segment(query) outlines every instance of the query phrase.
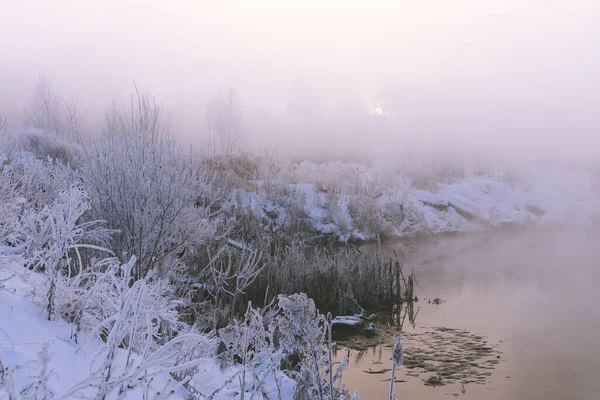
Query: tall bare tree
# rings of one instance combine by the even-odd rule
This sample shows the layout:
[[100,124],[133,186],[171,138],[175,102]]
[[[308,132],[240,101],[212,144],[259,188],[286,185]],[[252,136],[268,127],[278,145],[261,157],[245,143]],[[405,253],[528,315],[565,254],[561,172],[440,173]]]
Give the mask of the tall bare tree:
[[26,116],[26,125],[40,129],[46,132],[62,133],[62,118],[63,108],[59,97],[45,75],[40,75],[31,93],[31,101]]
[[63,102],[64,118],[64,132],[68,139],[73,139],[77,138],[81,132],[81,109],[80,102],[78,98],[74,96],[67,96]]
[[206,115],[209,140],[209,145],[213,152],[213,156],[217,153],[221,154],[232,155],[239,149],[239,143],[243,136],[243,114],[242,105],[237,91],[234,87],[230,87],[221,94],[208,102]]

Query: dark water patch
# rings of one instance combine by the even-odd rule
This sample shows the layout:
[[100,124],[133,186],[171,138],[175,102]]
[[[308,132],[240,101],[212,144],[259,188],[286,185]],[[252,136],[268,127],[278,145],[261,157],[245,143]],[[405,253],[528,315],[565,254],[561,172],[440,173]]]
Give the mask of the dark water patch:
[[483,336],[469,332],[465,330],[442,327],[419,328],[417,332],[405,332],[399,333],[397,327],[382,326],[377,334],[372,337],[366,337],[358,335],[341,337],[336,340],[338,346],[354,350],[358,359],[369,352],[377,355],[370,361],[370,367],[361,369],[363,373],[370,375],[389,374],[391,365],[391,356],[395,337],[400,333],[405,351],[404,362],[402,368],[406,369],[406,375],[421,379],[425,385],[438,386],[450,383],[462,382],[467,383],[485,384],[487,378],[501,361],[500,355],[501,351],[499,343],[492,343]]
[[440,385],[448,383],[462,382],[483,384],[486,382],[485,378],[491,375],[491,371],[499,362],[500,349],[498,344],[491,344],[483,337],[464,330],[438,327],[428,329],[424,332],[418,333],[407,333],[403,335],[405,346],[405,354],[404,367],[415,372],[418,377],[426,376],[424,380],[426,385]]

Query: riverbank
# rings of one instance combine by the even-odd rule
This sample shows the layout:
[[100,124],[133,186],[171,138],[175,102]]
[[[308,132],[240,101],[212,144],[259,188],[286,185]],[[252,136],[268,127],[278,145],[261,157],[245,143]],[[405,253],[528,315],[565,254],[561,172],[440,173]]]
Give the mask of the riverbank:
[[[425,185],[418,178],[399,171],[392,172],[364,165],[332,163],[328,166],[310,166],[311,173],[296,172],[274,181],[255,181],[245,189],[235,189],[231,197],[237,206],[249,210],[271,231],[287,230],[317,244],[348,243],[358,244],[373,241],[387,241],[403,238],[453,233],[477,232],[515,226],[573,223],[577,224],[600,223],[599,189],[595,172],[561,165],[535,165],[524,169],[517,175],[482,173],[460,174],[433,185]],[[321,170],[328,170],[328,174],[319,174]]]

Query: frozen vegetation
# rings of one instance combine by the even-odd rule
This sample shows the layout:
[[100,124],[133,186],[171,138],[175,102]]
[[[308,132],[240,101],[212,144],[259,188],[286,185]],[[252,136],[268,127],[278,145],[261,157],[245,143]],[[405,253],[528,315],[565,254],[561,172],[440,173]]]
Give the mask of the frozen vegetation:
[[[0,399],[51,399],[282,398],[342,399],[351,397],[340,382],[344,366],[326,367],[332,351],[325,340],[331,325],[306,295],[263,290],[259,307],[250,301],[266,279],[261,275],[268,269],[268,244],[250,246],[234,237],[244,238],[243,216],[231,203],[232,184],[227,172],[215,167],[211,160],[181,152],[160,130],[157,108],[140,97],[138,108],[125,118],[113,110],[116,126],[108,122],[105,132],[95,137],[71,141],[42,130],[30,129],[4,135],[1,148],[0,189]],[[267,242],[269,235],[258,235]]]
[[306,233],[310,232],[309,239],[329,237],[338,242],[393,239],[416,235],[425,235],[454,232],[468,232],[534,223],[586,223],[590,221],[600,221],[600,209],[597,199],[597,182],[592,169],[543,161],[523,166],[518,173],[501,170],[460,167],[451,164],[436,168],[424,166],[416,171],[412,166],[390,163],[368,164],[333,162],[321,164],[306,162],[279,166],[276,176],[268,181],[252,181],[249,188],[233,190],[233,200],[240,208],[250,208],[271,230],[288,227]]
[[[450,164],[418,165],[408,156],[404,163],[294,162],[237,152],[218,155],[180,150],[162,129],[160,109],[149,97],[136,96],[129,111],[113,108],[107,113],[104,131],[92,136],[74,135],[72,126],[61,133],[52,133],[60,124],[55,120],[26,129],[2,133],[0,148],[0,399],[195,399],[244,398],[355,399],[340,382],[345,363],[331,364],[331,320],[320,313],[318,307],[346,312],[387,305],[409,294],[409,283],[400,278],[402,257],[393,260],[346,251],[315,250],[307,256],[307,245],[389,240],[414,235],[465,232],[536,223],[586,223],[598,221],[599,172],[578,166],[539,162],[519,169],[519,174],[489,167]],[[400,341],[394,367],[402,362]]]

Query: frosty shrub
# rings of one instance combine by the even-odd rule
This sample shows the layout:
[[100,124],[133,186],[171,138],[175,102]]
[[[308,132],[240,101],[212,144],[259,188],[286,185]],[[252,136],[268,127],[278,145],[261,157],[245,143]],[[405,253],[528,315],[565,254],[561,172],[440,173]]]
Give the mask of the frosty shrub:
[[106,245],[112,232],[101,226],[102,221],[91,221],[83,222],[82,217],[89,207],[87,196],[81,187],[74,186],[59,194],[55,202],[38,210],[29,210],[23,215],[17,228],[17,241],[13,244],[19,248],[28,270],[43,271],[48,277],[47,286],[47,295],[44,306],[50,319],[55,311],[54,303],[56,291],[56,283],[60,276],[65,275],[70,277],[84,270],[82,252],[89,250],[107,253]]
[[[164,279],[153,279],[152,273],[132,283],[132,274],[136,260],[133,256],[130,261],[119,267],[112,261],[103,266],[107,270],[87,282],[93,282],[85,292],[76,297],[80,297],[75,324],[74,337],[85,329],[88,334],[98,334],[104,342],[96,354],[89,376],[55,398],[60,399],[78,398],[83,392],[95,391],[94,399],[102,399],[112,394],[123,395],[130,391],[149,388],[155,376],[190,371],[207,357],[215,357],[216,341],[208,337],[192,332],[190,328],[178,320],[177,302],[173,300],[172,290]],[[163,389],[155,393],[154,399],[166,398],[179,386],[186,382],[166,384]]]
[[18,187],[18,180],[13,178],[11,165],[0,163],[0,246],[6,247],[5,252],[10,249],[7,248],[14,246],[16,239],[16,226],[18,222],[18,216],[22,211],[24,199],[19,197],[17,189]]
[[[219,336],[223,350],[219,356],[222,367],[235,368],[239,365],[241,399],[248,393],[252,398],[257,394],[264,398],[269,398],[264,386],[268,378],[273,377],[280,392],[280,377],[278,373],[282,362],[286,356],[284,349],[276,346],[275,335],[277,331],[276,321],[265,317],[260,309],[253,308],[251,303],[249,303],[242,322],[236,320],[231,324],[219,331]],[[254,384],[247,384],[248,380]]]
[[211,156],[203,156],[200,160],[201,164],[208,170],[212,171],[219,176],[220,185],[234,187],[246,187],[252,182],[260,178],[260,162],[259,158],[249,153],[227,155],[223,154]]
[[242,321],[236,320],[230,325],[218,331],[222,349],[219,356],[222,367],[238,369],[242,399],[247,394],[251,399],[258,395],[263,398],[268,395],[264,392],[264,383],[270,377],[274,379],[279,389],[279,378],[277,372],[283,367],[285,373],[297,382],[294,399],[349,399],[348,391],[341,383],[342,373],[347,364],[347,359],[334,369],[330,362],[332,358],[333,344],[327,337],[330,332],[330,323],[316,308],[314,302],[304,294],[295,294],[287,296],[280,295],[276,304],[267,306],[263,310],[252,307],[250,302]]
[[297,355],[300,361],[289,373],[297,383],[295,398],[300,399],[345,399],[350,397],[344,385],[334,385],[335,382],[341,382],[341,375],[345,366],[343,362],[329,378],[326,374],[334,372],[329,363],[331,359],[332,343],[326,344],[327,335],[330,324],[325,317],[316,308],[313,300],[308,298],[305,294],[301,293],[288,296],[280,295],[278,303],[280,314],[276,318],[279,331],[278,341],[280,346],[287,355]]
[[227,191],[221,190],[215,182],[215,175],[201,165],[191,154],[187,155],[175,147],[174,141],[167,138],[160,126],[160,109],[147,97],[139,96],[132,101],[132,110],[128,116],[116,108],[108,113],[105,133],[86,144],[82,164],[82,175],[89,193],[95,215],[106,220],[111,228],[119,229],[121,233],[113,238],[111,247],[120,259],[125,260],[134,254],[139,258],[133,272],[133,278],[139,279],[152,269],[159,267],[162,275],[170,268],[166,262],[175,254],[182,256],[193,253],[194,249],[226,234],[228,225],[223,215],[223,210],[230,197]]
[[369,195],[355,195],[350,198],[348,206],[348,212],[352,219],[354,225],[363,232],[370,233],[379,234],[383,232],[384,221],[373,197]]
[[0,181],[2,185],[0,191],[1,201],[9,202],[18,199],[22,204],[21,209],[40,209],[45,205],[49,205],[57,198],[58,194],[66,190],[77,181],[77,175],[72,169],[57,160],[49,158],[42,159],[37,157],[29,151],[14,151],[11,147],[0,165]]
[[326,327],[326,318],[319,313],[313,301],[304,294],[279,297],[279,306],[282,314],[277,318],[281,336],[279,337],[280,345],[288,354],[298,354],[300,361],[297,367],[292,372],[292,376],[298,383],[297,393],[299,398],[323,398],[327,385],[325,377],[325,365],[327,361],[327,356],[325,351]]
[[[238,251],[232,250],[223,252],[215,258],[211,258],[209,264],[205,270],[204,275],[204,279],[210,283],[209,293],[213,298],[213,303],[217,313],[225,317],[226,320],[230,317],[236,314],[240,305],[244,308],[241,300],[247,300],[245,291],[251,286],[265,266],[261,261],[262,254],[254,250],[244,249]],[[213,326],[215,329],[218,325],[218,320],[216,317]]]
[[33,154],[38,158],[44,160],[51,159],[66,165],[75,166],[77,160],[80,156],[80,147],[73,141],[60,136],[54,133],[45,131],[35,128],[29,127],[15,132],[7,136],[10,152],[29,152]]
[[315,206],[324,209],[316,212],[325,224],[334,224],[337,238],[345,240],[350,237],[373,240],[401,234],[406,225],[404,208],[409,206],[408,201],[412,181],[406,177],[395,166],[372,166],[364,163],[346,162],[330,162],[319,164],[306,161],[298,163],[290,163],[273,157],[263,162],[266,166],[261,169],[261,178],[255,184],[255,191],[285,217],[284,226],[291,236],[297,239],[310,240],[315,239],[309,235],[314,232],[313,217],[308,218]]

